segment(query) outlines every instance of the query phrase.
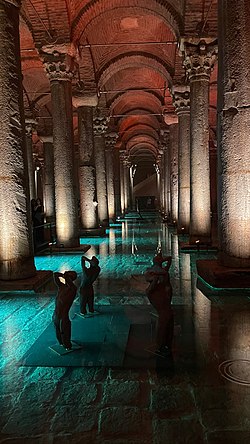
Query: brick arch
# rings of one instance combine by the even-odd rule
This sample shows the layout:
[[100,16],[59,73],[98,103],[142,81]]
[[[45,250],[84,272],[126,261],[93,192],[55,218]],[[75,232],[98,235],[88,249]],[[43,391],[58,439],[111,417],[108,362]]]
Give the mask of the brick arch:
[[[151,14],[159,16],[170,28],[175,36],[179,37],[183,29],[183,21],[180,12],[169,2],[162,0],[144,0],[142,7],[138,6],[138,0],[126,0],[126,8],[133,8],[133,13],[135,10],[140,11],[147,11]],[[96,17],[107,12],[107,4],[106,0],[92,0],[82,7],[79,4],[79,8],[75,15],[74,19],[72,22],[72,40],[75,42],[79,42],[82,35],[86,33],[86,29]],[[113,10],[113,14],[120,14],[119,9],[124,8],[121,0],[109,0],[109,10]]]
[[148,136],[155,140],[158,140],[158,134],[156,130],[150,125],[146,125],[140,122],[134,124],[134,125],[123,132],[119,132],[122,142],[127,143],[131,140],[136,136],[138,136],[142,135],[143,137],[144,138]]
[[[158,111],[161,113],[162,108],[160,100],[151,92],[141,91],[139,94],[137,91],[136,98],[137,102],[141,104],[138,108],[139,110],[144,108],[149,110],[150,112],[154,113]],[[133,91],[128,91],[113,100],[110,104],[111,114],[121,114],[128,113],[131,108],[130,96],[134,95]]]
[[[126,115],[123,119],[118,126],[119,130],[120,134],[121,133],[134,127],[134,125],[138,123],[138,119],[136,119],[132,116]],[[151,116],[141,116],[139,120],[139,123],[145,125],[145,126],[149,126],[154,130],[156,131],[160,129],[160,125],[159,121],[155,118]]]
[[125,143],[127,153],[130,154],[133,149],[134,154],[136,149],[137,153],[140,153],[142,146],[145,151],[145,147],[148,147],[146,151],[150,151],[152,153],[156,156],[158,152],[157,147],[157,143],[155,139],[149,135],[135,135],[135,136]]
[[153,157],[155,160],[158,154],[158,151],[156,147],[148,141],[144,141],[142,142],[136,142],[129,150],[129,151],[130,156],[137,156],[138,158],[138,160],[146,157]]
[[160,60],[151,54],[144,52],[139,53],[137,52],[134,53],[132,52],[128,54],[123,54],[119,55],[116,59],[109,62],[107,64],[98,75],[99,76],[98,83],[99,88],[106,84],[110,78],[115,74],[120,71],[129,68],[133,68],[145,66],[146,67],[156,71],[166,80],[170,83],[172,81],[171,77],[170,72],[173,73],[173,68],[170,64],[166,64],[166,61]]

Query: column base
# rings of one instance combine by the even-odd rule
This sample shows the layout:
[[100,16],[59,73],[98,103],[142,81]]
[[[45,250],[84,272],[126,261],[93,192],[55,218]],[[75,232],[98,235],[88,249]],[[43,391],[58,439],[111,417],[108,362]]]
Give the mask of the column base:
[[91,247],[91,245],[86,244],[82,244],[76,247],[64,247],[63,244],[61,245],[54,245],[50,246],[50,251],[49,249],[50,254],[56,253],[67,254],[73,254],[71,253],[78,254],[83,254],[87,252]]
[[93,228],[85,229],[83,228],[79,230],[79,236],[82,237],[101,237],[106,235],[106,228],[104,227],[100,227],[98,228]]
[[200,252],[198,251],[207,252],[217,252],[217,247],[210,244],[196,243],[192,243],[186,242],[188,243],[182,242],[180,242],[179,245],[181,251],[184,252],[188,253],[193,252]]
[[32,277],[23,279],[19,279],[14,281],[0,280],[0,285],[1,291],[30,291],[39,292],[39,291],[44,285],[53,280],[53,272],[49,270],[40,270],[42,271],[37,271],[35,275]]
[[218,288],[220,289],[224,288],[228,289],[230,288],[234,289],[241,288],[250,288],[250,268],[234,268],[226,267],[220,264],[218,260],[197,260],[196,263],[198,276],[209,285],[214,288]]

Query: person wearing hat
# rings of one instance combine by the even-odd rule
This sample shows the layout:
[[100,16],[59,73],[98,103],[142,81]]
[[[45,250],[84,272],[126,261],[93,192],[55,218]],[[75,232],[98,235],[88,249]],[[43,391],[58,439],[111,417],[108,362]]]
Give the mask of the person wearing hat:
[[[94,292],[93,283],[97,278],[100,272],[99,261],[94,255],[91,259],[89,259],[83,255],[81,259],[82,271],[82,278],[80,288],[80,314],[84,316],[87,314],[87,306],[89,313],[95,313],[94,306]],[[86,266],[86,261],[89,262],[89,267]]]
[[74,271],[65,271],[64,273],[54,272],[54,280],[58,288],[58,291],[56,297],[54,314],[53,315],[53,322],[55,327],[57,340],[66,350],[70,350],[72,348],[71,337],[71,322],[69,318],[69,311],[76,295],[77,289],[73,282],[77,277],[77,273]]
[[[163,257],[161,253],[153,257],[153,266],[147,269],[144,275],[146,280],[149,284],[146,290],[146,293],[150,302],[157,312],[158,316],[158,321],[156,338],[157,348],[156,352],[165,355],[171,354],[171,352],[173,337],[174,320],[173,311],[171,306],[172,294],[172,287],[170,282],[169,271],[172,260],[171,256]],[[163,267],[164,262],[168,263]]]

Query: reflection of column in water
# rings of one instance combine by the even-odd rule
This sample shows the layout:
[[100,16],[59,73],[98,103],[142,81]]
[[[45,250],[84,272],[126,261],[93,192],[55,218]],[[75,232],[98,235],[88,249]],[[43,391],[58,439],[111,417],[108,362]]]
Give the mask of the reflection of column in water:
[[190,303],[191,301],[191,275],[190,258],[190,254],[184,253],[179,255],[180,278],[180,294],[182,298],[183,303]]
[[109,251],[110,255],[115,255],[116,251],[116,241],[115,234],[114,230],[110,229],[109,234]]
[[162,250],[164,254],[170,254],[171,246],[171,234],[170,236],[169,230],[166,224],[162,224]]
[[128,227],[127,222],[122,222],[122,253],[124,253],[126,254],[128,250],[127,242],[125,241],[127,241],[128,233]]
[[158,241],[157,250],[158,252],[162,251],[162,231],[159,227],[158,232]]
[[202,352],[207,360],[210,346],[210,334],[211,326],[210,322],[211,318],[211,303],[209,299],[195,286],[194,290],[193,305],[193,314],[195,330],[196,346],[196,350],[202,354]]
[[173,288],[173,293],[179,295],[180,293],[180,282],[179,261],[179,253],[178,240],[178,236],[174,234],[172,234],[171,241],[171,246],[172,264],[170,270],[170,271],[172,278],[171,280]]
[[250,313],[246,311],[242,310],[237,311],[237,308],[230,317],[230,328],[227,329],[228,338],[222,338],[224,343],[227,343],[229,348],[227,356],[228,356],[228,359],[249,359],[250,343]]
[[99,249],[100,261],[102,257],[107,257],[109,253],[108,252],[108,243],[106,242],[104,242],[100,244]]

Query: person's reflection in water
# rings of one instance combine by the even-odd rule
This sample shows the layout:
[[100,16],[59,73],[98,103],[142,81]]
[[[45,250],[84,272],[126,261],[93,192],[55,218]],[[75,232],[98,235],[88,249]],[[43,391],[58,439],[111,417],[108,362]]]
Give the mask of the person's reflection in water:
[[[171,256],[163,257],[161,253],[158,253],[153,259],[153,266],[147,269],[145,273],[145,278],[149,285],[146,290],[146,293],[151,304],[156,310],[158,314],[158,320],[156,340],[157,346],[156,352],[163,356],[170,356],[172,352],[172,348],[174,325],[174,316],[171,304],[172,296],[172,287],[170,282],[169,271],[172,260]],[[167,265],[163,267],[162,265],[165,261]]]

